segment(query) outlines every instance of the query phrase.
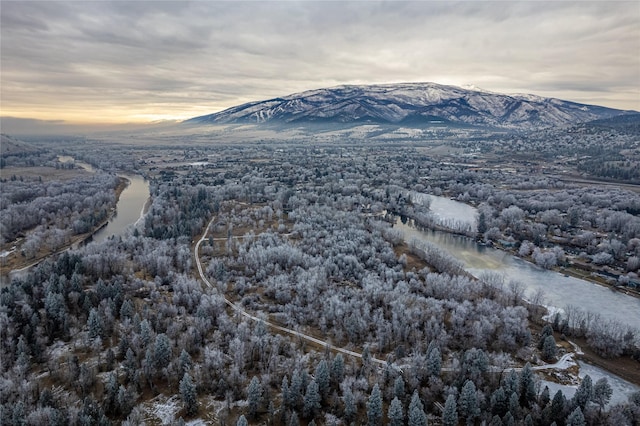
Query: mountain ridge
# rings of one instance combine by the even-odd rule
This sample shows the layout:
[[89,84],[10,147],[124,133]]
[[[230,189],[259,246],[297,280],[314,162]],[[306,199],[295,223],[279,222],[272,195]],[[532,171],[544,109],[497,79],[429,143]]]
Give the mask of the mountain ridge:
[[508,95],[477,89],[431,83],[399,83],[372,85],[342,85],[329,88],[314,89],[261,101],[255,101],[232,107],[220,112],[192,118],[182,123],[191,124],[220,124],[239,123],[297,125],[316,123],[362,124],[367,123],[423,126],[438,123],[527,130],[548,127],[568,125],[600,119],[604,119],[631,112],[611,108],[525,94]]

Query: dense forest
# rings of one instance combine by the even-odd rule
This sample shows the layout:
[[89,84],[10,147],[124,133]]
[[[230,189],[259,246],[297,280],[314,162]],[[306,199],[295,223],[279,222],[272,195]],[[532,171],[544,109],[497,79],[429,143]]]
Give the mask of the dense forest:
[[[521,287],[504,283],[497,277],[472,277],[455,260],[434,246],[404,239],[392,224],[400,216],[422,225],[468,235],[486,243],[513,244],[520,255],[548,269],[571,259],[612,268],[617,286],[637,287],[640,264],[640,195],[614,186],[595,190],[542,175],[510,173],[500,168],[475,169],[434,159],[412,147],[357,145],[252,144],[224,146],[133,148],[124,145],[111,148],[113,164],[92,152],[91,144],[68,145],[64,152],[104,170],[115,171],[121,163],[147,174],[152,196],[143,220],[124,234],[74,248],[39,263],[0,289],[0,423],[9,425],[185,423],[197,419],[208,424],[349,424],[632,425],[640,422],[640,392],[621,403],[609,404],[612,390],[606,379],[583,378],[572,398],[550,390],[540,373],[571,350],[565,339],[581,337],[602,357],[640,359],[637,330],[614,322],[600,321],[596,314],[575,309],[545,323],[542,307],[524,300]],[[114,203],[118,178],[99,170],[80,179],[63,182],[27,182],[18,175],[3,182],[1,205],[6,245],[24,233],[23,256],[48,239],[46,232],[81,232],[91,228]],[[439,222],[418,194],[446,195],[478,207],[477,225]],[[160,406],[173,407],[168,418],[158,412]]]

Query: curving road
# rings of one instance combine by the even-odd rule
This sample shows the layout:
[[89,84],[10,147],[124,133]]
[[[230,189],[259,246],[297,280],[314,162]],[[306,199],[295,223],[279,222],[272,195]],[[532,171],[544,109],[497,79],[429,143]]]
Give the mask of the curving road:
[[[243,316],[254,321],[261,323],[275,330],[292,335],[297,337],[347,355],[358,358],[362,358],[362,354],[354,351],[335,346],[328,342],[303,333],[289,328],[283,327],[253,315],[246,311],[239,305],[226,298],[226,296],[222,295],[227,305]],[[207,225],[201,237],[196,243],[194,249],[194,255],[199,275],[202,281],[210,288],[215,288],[206,277],[203,270],[199,255],[199,248],[202,242],[206,240],[206,235],[211,224],[215,221],[215,216]],[[381,365],[387,365],[386,361],[371,357],[371,362]],[[394,368],[398,368],[396,365]]]
[[[283,327],[266,320],[253,315],[246,311],[239,305],[231,301],[223,294],[224,299],[226,304],[244,317],[263,324],[273,329],[325,347],[337,352],[357,358],[362,358],[362,353],[357,352],[335,346],[328,342],[303,333],[289,328]],[[199,248],[202,242],[206,240],[206,235],[215,218],[214,216],[207,225],[201,237],[196,243],[194,249],[194,255],[199,275],[202,281],[210,288],[215,288],[205,276],[199,255]],[[573,357],[574,353],[567,353],[560,358],[556,363],[537,366],[532,366],[532,370],[537,371],[542,370],[553,369],[564,370],[575,364]],[[497,373],[512,370],[518,372],[522,370],[522,367],[510,368],[502,368],[491,366],[489,370]],[[370,359],[373,363],[383,366],[387,365],[386,361],[372,357]],[[408,367],[408,365],[401,365],[391,364],[392,367],[402,372],[402,369]],[[450,367],[442,367],[441,372],[452,372],[458,370]],[[572,343],[577,353],[581,353],[579,347]],[[216,238],[213,240],[227,240],[227,238]]]

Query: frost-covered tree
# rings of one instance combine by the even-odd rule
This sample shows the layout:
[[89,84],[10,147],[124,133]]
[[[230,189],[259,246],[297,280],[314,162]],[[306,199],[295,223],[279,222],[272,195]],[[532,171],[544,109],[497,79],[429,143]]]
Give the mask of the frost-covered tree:
[[466,420],[467,424],[472,424],[475,418],[479,416],[480,412],[480,407],[475,385],[471,380],[467,380],[462,388],[458,402],[458,407],[459,415]]
[[413,393],[409,407],[408,414],[408,426],[427,426],[427,416],[424,410],[424,407],[419,397],[417,390]]
[[312,418],[316,416],[319,411],[321,407],[321,397],[319,391],[319,387],[316,381],[312,380],[308,385],[304,397],[304,402],[303,413],[304,417],[308,418]]
[[187,373],[185,373],[179,385],[180,395],[182,399],[187,415],[191,416],[195,415],[198,411],[198,405],[196,385],[193,382],[191,376]]
[[330,380],[331,380],[329,368],[327,363],[323,358],[319,363],[315,371],[315,379],[319,389],[320,394],[323,399],[326,399],[328,395],[330,386]]
[[586,422],[584,416],[580,407],[576,407],[569,415],[567,418],[566,423],[567,426],[585,426]]
[[597,404],[600,408],[602,411],[609,402],[613,392],[611,387],[606,377],[603,377],[597,380],[593,388],[593,392],[592,401]]
[[593,397],[593,386],[591,377],[589,375],[585,375],[576,391],[572,400],[575,406],[584,409],[586,405]]
[[399,397],[395,397],[392,401],[389,406],[388,413],[389,424],[393,426],[404,426],[404,412],[403,408],[402,403],[398,398]]
[[261,401],[262,395],[262,388],[259,380],[255,375],[251,381],[247,390],[248,412],[249,417],[255,419],[257,415],[258,409]]
[[366,404],[366,409],[368,424],[372,426],[381,424],[383,412],[382,399],[380,390],[377,382],[374,386]]
[[456,426],[458,422],[458,416],[456,399],[454,395],[450,394],[447,398],[445,404],[441,419],[443,426]]

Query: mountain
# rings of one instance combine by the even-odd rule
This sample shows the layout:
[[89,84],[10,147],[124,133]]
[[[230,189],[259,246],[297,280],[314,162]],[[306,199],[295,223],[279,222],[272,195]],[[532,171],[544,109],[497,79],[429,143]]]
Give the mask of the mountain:
[[37,152],[42,150],[28,143],[14,138],[14,137],[4,134],[0,134],[0,157],[6,157],[14,155],[22,155]]
[[626,111],[530,95],[508,95],[489,92],[474,88],[466,88],[428,83],[402,83],[378,85],[348,85],[308,91],[263,101],[251,102],[216,113],[190,119],[183,123],[191,124],[265,123],[294,125],[311,124],[361,124],[365,123],[390,124],[411,127],[419,127],[437,124],[468,125],[486,127],[521,129],[531,129],[566,125],[623,115]]

